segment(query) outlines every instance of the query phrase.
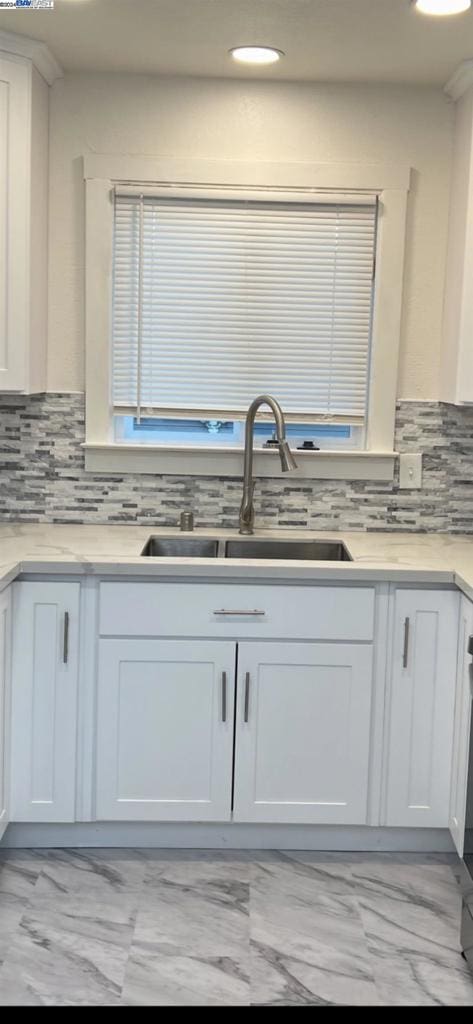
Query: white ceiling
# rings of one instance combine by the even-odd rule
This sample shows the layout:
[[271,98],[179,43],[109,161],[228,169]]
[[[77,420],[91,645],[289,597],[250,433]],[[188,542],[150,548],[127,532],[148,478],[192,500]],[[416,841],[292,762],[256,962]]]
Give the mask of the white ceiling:
[[[46,41],[65,70],[132,72],[157,74],[318,81],[433,83],[444,84],[462,60],[473,57],[473,12],[449,18],[429,18],[413,11],[408,0],[56,0],[54,11],[13,10],[0,12],[0,28]],[[276,66],[255,70],[236,65],[227,54],[230,47],[247,43],[272,45],[285,51],[286,57]]]

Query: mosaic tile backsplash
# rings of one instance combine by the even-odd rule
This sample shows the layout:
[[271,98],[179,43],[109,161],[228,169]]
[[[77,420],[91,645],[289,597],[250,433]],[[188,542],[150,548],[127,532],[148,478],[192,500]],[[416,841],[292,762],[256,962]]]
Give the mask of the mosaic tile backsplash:
[[[176,525],[181,509],[194,509],[197,525],[236,527],[242,485],[239,479],[140,475],[99,475],[84,472],[84,396],[77,394],[48,394],[27,397],[7,396],[0,401],[0,521]],[[397,409],[396,450],[423,453],[423,488],[419,491],[400,491],[396,477],[394,483],[290,480],[281,476],[258,481],[255,494],[256,522],[261,527],[309,528],[319,530],[357,530],[473,533],[473,409],[462,409],[438,403],[400,402]]]

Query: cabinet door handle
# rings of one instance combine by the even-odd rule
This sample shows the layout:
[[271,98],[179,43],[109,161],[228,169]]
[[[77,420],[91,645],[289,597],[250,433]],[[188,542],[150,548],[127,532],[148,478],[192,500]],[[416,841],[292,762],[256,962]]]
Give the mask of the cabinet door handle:
[[63,643],[63,663],[67,664],[68,660],[69,650],[69,613],[66,611],[64,615]]
[[254,609],[252,610],[241,610],[222,609],[218,610],[214,610],[213,614],[216,616],[241,616],[254,617],[263,616],[267,613],[263,610]]
[[406,616],[404,624],[404,634],[403,657],[403,667],[405,670],[408,666],[409,646],[410,621],[409,617]]
[[249,718],[249,709],[250,687],[250,674],[248,671],[245,676],[245,687],[244,710],[244,722],[248,724]]
[[227,716],[227,676],[226,672],[222,672],[222,722],[226,724]]

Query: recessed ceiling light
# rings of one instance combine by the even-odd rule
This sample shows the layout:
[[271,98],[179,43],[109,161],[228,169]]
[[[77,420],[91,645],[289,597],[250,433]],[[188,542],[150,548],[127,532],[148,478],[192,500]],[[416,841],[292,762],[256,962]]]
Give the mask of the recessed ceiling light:
[[412,0],[413,3],[417,10],[425,14],[437,16],[445,16],[452,15],[464,12],[471,8],[471,0]]
[[283,51],[271,47],[250,45],[251,46],[240,46],[233,48],[229,51],[231,55],[236,61],[245,63],[262,65],[275,63],[284,55]]

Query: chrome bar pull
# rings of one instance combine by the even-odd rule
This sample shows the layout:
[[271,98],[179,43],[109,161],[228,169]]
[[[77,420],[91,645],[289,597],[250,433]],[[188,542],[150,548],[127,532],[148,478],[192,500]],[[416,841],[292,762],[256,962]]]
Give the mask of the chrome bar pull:
[[244,710],[244,722],[248,724],[249,718],[249,709],[250,687],[250,674],[248,671],[245,676],[245,687]]
[[222,672],[222,722],[226,724],[227,716],[227,676],[226,672]]
[[408,666],[409,646],[410,622],[409,617],[406,617],[404,624],[404,634],[403,657],[403,667],[405,670]]
[[67,664],[68,660],[69,650],[69,623],[70,619],[69,614],[66,610],[64,617],[63,644],[63,663]]
[[221,609],[219,610],[214,610],[213,614],[216,616],[231,616],[254,617],[258,617],[265,616],[266,612],[263,610],[256,609],[244,610]]

